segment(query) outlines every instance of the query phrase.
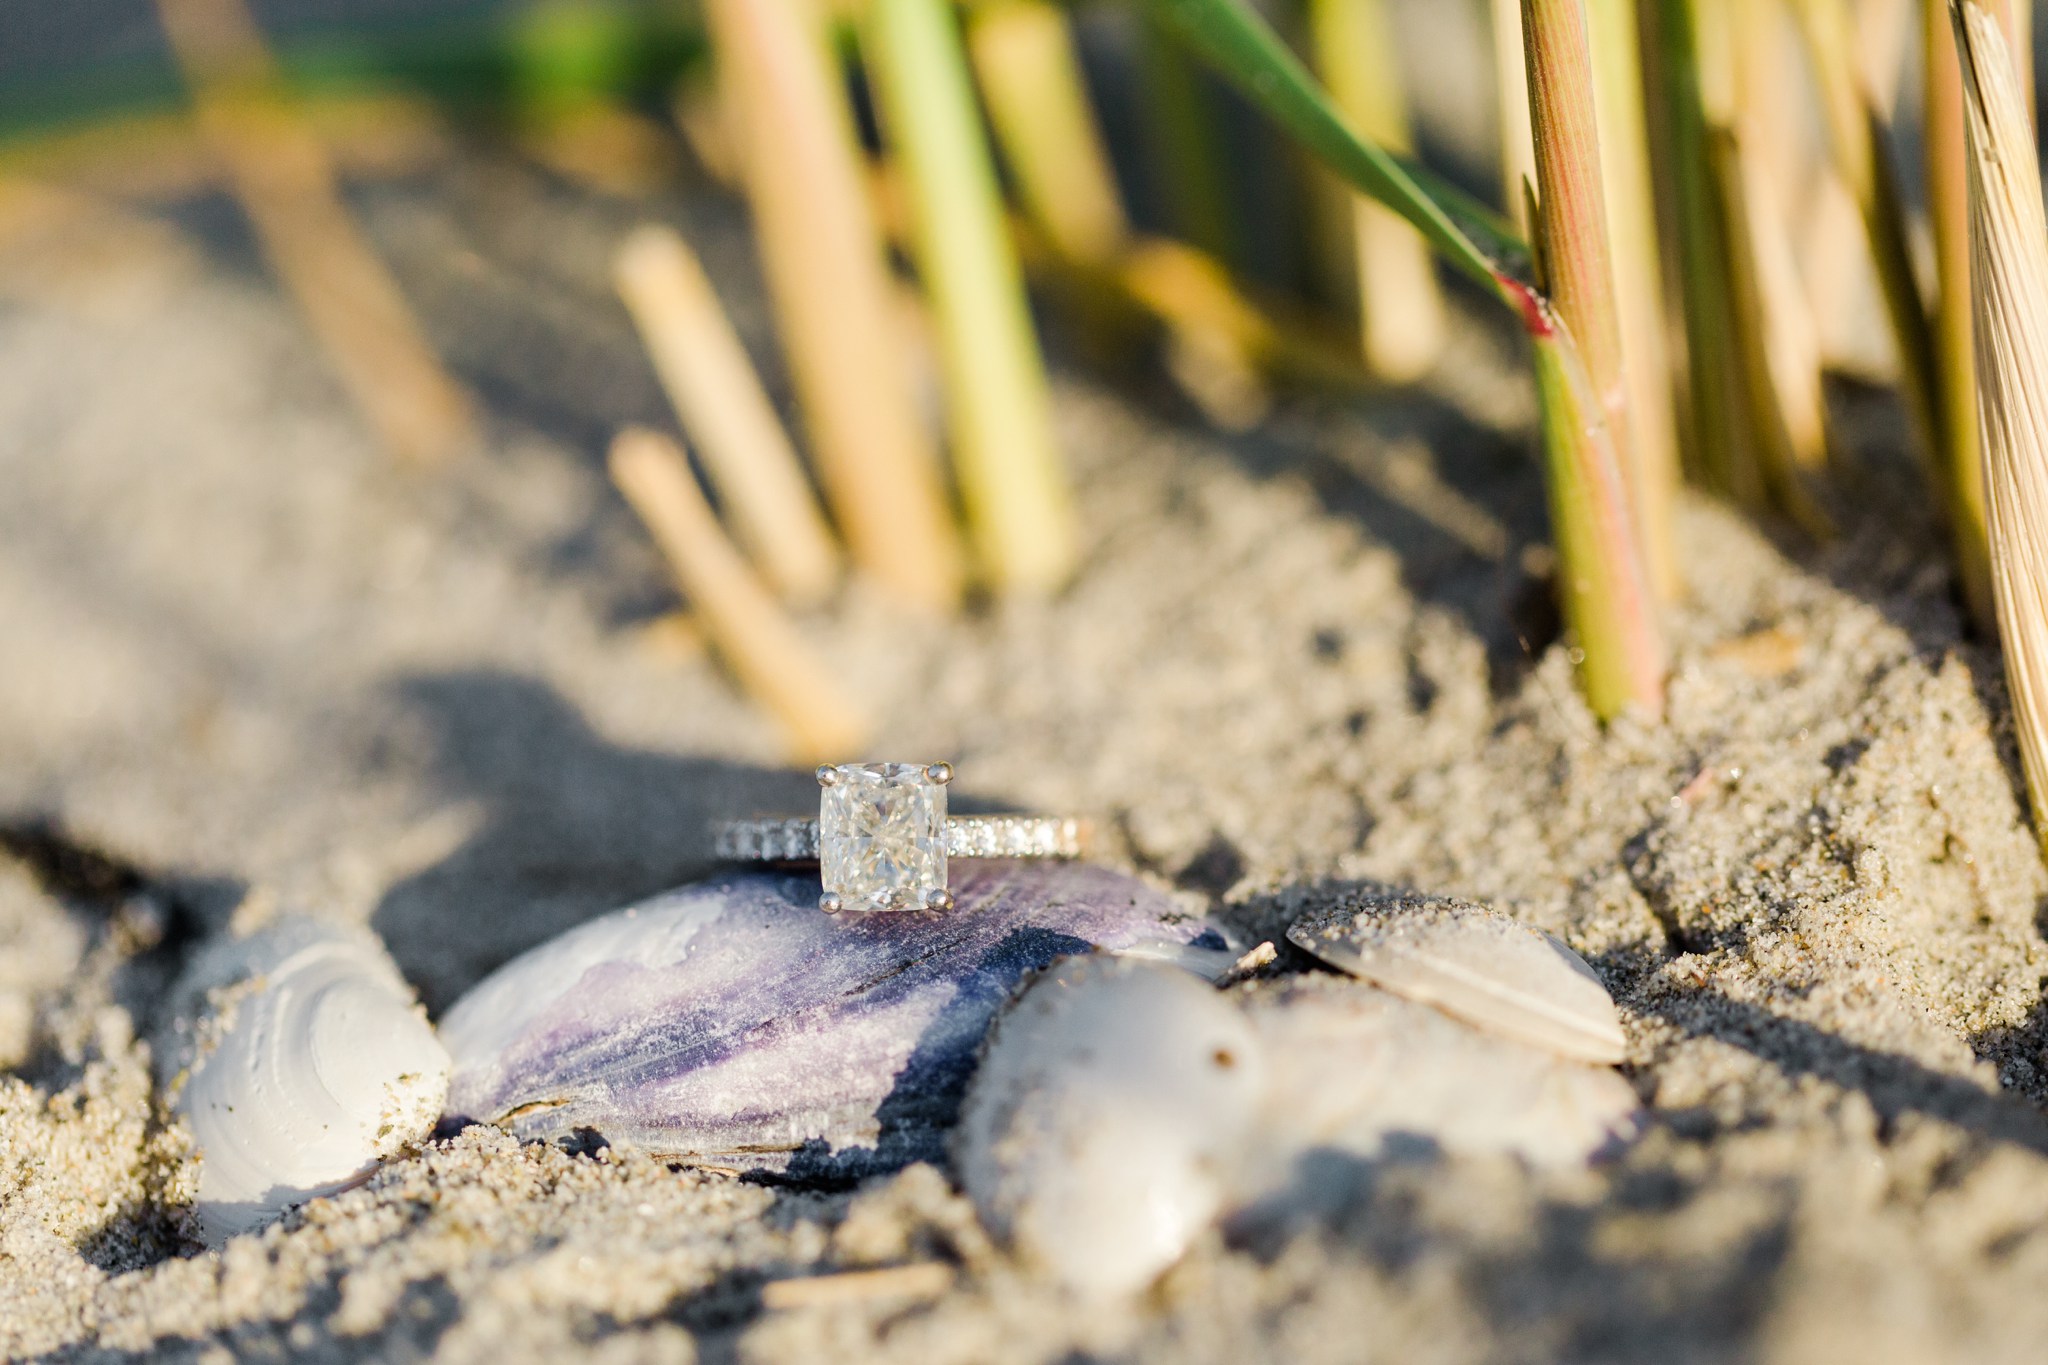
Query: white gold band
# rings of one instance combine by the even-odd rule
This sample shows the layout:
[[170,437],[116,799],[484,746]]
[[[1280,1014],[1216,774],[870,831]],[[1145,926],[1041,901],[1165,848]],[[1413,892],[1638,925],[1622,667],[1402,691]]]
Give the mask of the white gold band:
[[[1085,839],[1085,823],[1074,818],[996,815],[992,816],[950,816],[945,822],[946,856],[950,859],[996,859],[1019,858],[1073,859],[1082,856]],[[820,826],[817,818],[755,819],[724,822],[716,830],[715,851],[718,858],[732,861],[791,863],[818,862],[820,855]]]

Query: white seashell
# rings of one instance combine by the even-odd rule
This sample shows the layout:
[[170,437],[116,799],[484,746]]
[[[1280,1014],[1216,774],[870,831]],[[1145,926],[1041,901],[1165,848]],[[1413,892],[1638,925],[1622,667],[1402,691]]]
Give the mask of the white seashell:
[[1379,1156],[1402,1139],[1422,1139],[1446,1152],[1464,1155],[1512,1154],[1545,1168],[1578,1165],[1635,1134],[1639,1106],[1632,1087],[1612,1069],[1559,1059],[1549,1051],[1494,1037],[1432,1009],[1370,987],[1329,977],[1303,977],[1247,995],[1247,1011],[1260,1042],[1268,1077],[1264,1171],[1281,1179],[1292,1157],[1314,1148],[1333,1148],[1363,1157]]
[[1177,1260],[1231,1198],[1245,1146],[1257,1123],[1264,1071],[1256,1040],[1241,1010],[1190,976],[1145,962],[1093,956],[1068,960],[1045,973],[998,1020],[967,1098],[955,1143],[956,1173],[985,1220],[1020,1256],[1086,1296],[1113,1296],[1142,1289]]
[[209,1246],[265,1222],[292,1206],[344,1189],[431,1132],[441,1113],[449,1084],[450,1060],[398,971],[373,936],[292,918],[245,938],[217,943],[200,954],[176,987],[173,1025],[157,1049],[175,1108],[186,1118],[202,1160],[196,1213]]
[[1626,1042],[1612,998],[1584,960],[1557,939],[1476,904],[1452,899],[1392,894],[1305,915],[1287,931],[1290,941],[1323,961],[1403,997],[1431,1005],[1496,1034],[1586,1062],[1616,1063],[1626,1056]]

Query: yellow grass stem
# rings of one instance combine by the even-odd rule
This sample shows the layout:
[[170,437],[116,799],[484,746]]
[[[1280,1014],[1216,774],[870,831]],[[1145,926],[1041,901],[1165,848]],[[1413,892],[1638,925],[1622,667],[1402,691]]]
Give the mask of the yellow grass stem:
[[973,92],[956,15],[946,0],[871,0],[865,48],[888,143],[901,162],[912,213],[914,255],[938,332],[954,463],[979,561],[993,586],[1003,590],[1050,591],[1072,572],[1077,543],[1064,460],[1055,438],[1047,379]]
[[2016,730],[2037,828],[2048,835],[2048,217],[2044,217],[2036,141],[2013,57],[1997,19],[1975,0],[1958,0],[1953,11],[1965,107],[1978,407],[1987,503],[1992,581]]
[[1933,327],[1947,428],[1944,433],[1949,515],[1962,594],[1975,625],[1984,634],[1996,633],[1996,604],[1992,586],[1981,453],[1978,430],[1973,332],[1969,190],[1963,93],[1949,0],[1921,0],[1923,42],[1925,179],[1937,277]]
[[1106,149],[1083,79],[1067,14],[1048,0],[990,0],[972,11],[968,31],[969,51],[992,124],[1024,209],[1057,251],[1075,261],[1101,263],[1121,249],[1130,231]]
[[961,596],[965,568],[932,441],[913,398],[911,377],[891,299],[886,249],[875,223],[847,97],[813,8],[783,0],[706,0],[705,10],[721,65],[720,88],[729,99],[760,253],[821,484],[855,564],[900,599],[929,608],[950,609]]
[[[1652,715],[1661,711],[1665,653],[1645,564],[1626,447],[1631,432],[1605,209],[1589,38],[1581,0],[1523,0],[1522,14],[1538,187],[1536,221],[1545,290],[1555,307],[1556,326],[1535,330],[1551,477],[1551,497],[1568,615],[1583,653],[1582,672],[1590,705],[1604,720],[1633,705]],[[1584,373],[1571,364],[1570,350],[1542,339],[1557,329],[1573,338]]]
[[1701,310],[1700,344],[1719,344],[1730,407],[1722,414],[1699,414],[1720,423],[1728,442],[1724,455],[1746,505],[1774,504],[1817,535],[1833,529],[1813,496],[1810,480],[1825,464],[1827,426],[1820,354],[1796,263],[1782,195],[1796,177],[1798,116],[1789,79],[1798,74],[1796,36],[1780,0],[1733,0],[1725,4],[1694,6],[1699,74],[1699,125],[1705,140],[1701,168],[1703,201],[1716,216],[1709,229],[1683,224],[1712,250],[1711,289],[1703,284],[1687,301]]
[[[1751,468],[1773,502],[1817,535],[1833,529],[1813,497],[1808,481],[1824,468],[1829,447],[1820,351],[1794,255],[1784,196],[1796,182],[1802,158],[1797,137],[1804,111],[1794,98],[1805,70],[1798,60],[1797,36],[1781,0],[1734,0],[1699,19],[1703,27],[1703,111],[1708,127],[1708,169],[1722,220],[1723,265],[1732,351],[1744,398],[1740,422]],[[1851,247],[1861,250],[1860,227]]]
[[1491,0],[1492,34],[1499,122],[1499,164],[1503,212],[1516,223],[1525,237],[1534,237],[1535,225],[1527,220],[1525,186],[1535,182],[1535,164],[1520,0]]
[[1825,535],[1833,530],[1806,482],[1826,468],[1827,422],[1818,344],[1801,295],[1789,237],[1768,168],[1748,153],[1734,130],[1718,128],[1709,132],[1712,171],[1726,217],[1731,313],[1742,364],[1756,455],[1777,503],[1812,533]]
[[1682,591],[1682,575],[1670,526],[1681,473],[1663,283],[1645,113],[1643,76],[1635,0],[1587,0],[1604,198],[1613,262],[1631,427],[1627,449],[1634,468],[1630,477],[1650,580],[1663,601],[1674,600]]
[[[1815,519],[1800,481],[1825,469],[1829,451],[1821,342],[1797,263],[1791,198],[1815,169],[1796,135],[1806,121],[1796,31],[1781,0],[1738,0],[1733,39],[1735,106],[1727,114],[1724,156],[1717,157],[1744,351],[1752,374],[1757,434],[1768,455],[1765,468],[1786,508],[1813,527]],[[1867,263],[1867,252],[1859,239],[1842,244],[1853,259]]]
[[840,559],[795,452],[745,350],[694,252],[677,232],[664,226],[644,225],[628,235],[613,259],[615,284],[638,329],[660,379],[716,487],[742,544],[780,594],[802,604],[824,598],[836,582]]
[[[1105,267],[1123,250],[1131,232],[1106,145],[1084,80],[1071,23],[1065,9],[1047,0],[986,0],[967,9],[968,49],[1002,158],[1028,226],[1063,264],[1085,269]],[[1077,322],[1091,358],[1114,364],[1128,355],[1135,339],[1127,312],[1096,290],[1078,286],[1071,271],[1054,280],[1058,308]]]
[[746,691],[780,723],[788,738],[792,758],[803,763],[842,760],[862,749],[868,725],[841,691],[834,675],[801,637],[795,625],[721,529],[681,450],[671,440],[646,429],[627,429],[614,438],[609,465],[615,484],[648,528],[712,642]]
[[[1897,384],[1900,364],[1885,316],[1885,302],[1862,215],[1853,193],[1835,170],[1830,152],[1823,144],[1818,168],[1805,157],[1787,159],[1802,198],[1792,199],[1793,185],[1786,186],[1786,204],[1804,204],[1799,251],[1807,293],[1818,326],[1826,367],[1877,384]],[[1911,0],[1859,0],[1855,15],[1854,69],[1860,74],[1874,108],[1885,112],[1895,108],[1908,39],[1912,36]],[[1788,79],[1780,51],[1764,76],[1803,95],[1807,60],[1796,22],[1787,44],[1782,24],[1774,26],[1770,38],[1773,48],[1797,47],[1802,76],[1795,87]],[[1779,136],[1770,146],[1805,151],[1803,138],[1796,143]],[[1796,107],[1802,123],[1807,111],[1803,102]],[[1777,0],[1749,0],[1778,8]],[[1785,105],[1782,92],[1773,102]]]
[[158,0],[159,16],[191,91],[200,130],[226,169],[272,268],[293,296],[349,392],[388,447],[406,459],[430,463],[458,453],[476,439],[469,399],[441,365],[389,271],[371,248],[341,200],[326,150],[289,103],[275,60],[241,0]]
[[[1410,382],[1427,373],[1442,350],[1447,334],[1446,312],[1429,246],[1417,231],[1391,209],[1363,195],[1349,195],[1362,349],[1368,373],[1391,382]],[[1309,0],[1308,15],[1316,67],[1333,99],[1359,132],[1392,153],[1407,154],[1413,147],[1391,20],[1384,0]]]
[[1899,361],[1900,385],[1938,491],[1946,486],[1939,463],[1948,446],[1932,329],[1914,270],[1906,211],[1890,152],[1887,120],[1857,62],[1856,32],[1845,0],[1795,0],[1816,77],[1833,163],[1856,203],[1867,235]]

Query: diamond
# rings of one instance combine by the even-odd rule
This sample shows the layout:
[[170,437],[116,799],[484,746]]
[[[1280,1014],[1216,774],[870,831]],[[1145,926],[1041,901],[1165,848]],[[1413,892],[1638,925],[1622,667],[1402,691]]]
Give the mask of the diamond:
[[904,911],[924,908],[929,897],[946,889],[946,786],[933,773],[951,774],[935,765],[879,763],[842,765],[821,771],[820,865],[825,897],[837,898],[842,909],[855,912]]

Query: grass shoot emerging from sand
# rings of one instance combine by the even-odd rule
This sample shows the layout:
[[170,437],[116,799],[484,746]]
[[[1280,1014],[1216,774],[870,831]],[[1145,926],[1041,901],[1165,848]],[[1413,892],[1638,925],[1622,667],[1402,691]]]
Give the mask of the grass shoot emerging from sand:
[[1523,14],[1538,172],[1544,199],[1535,219],[1550,297],[1511,264],[1525,252],[1503,227],[1480,218],[1357,131],[1267,26],[1236,0],[1152,0],[1155,13],[1254,102],[1360,192],[1398,212],[1450,261],[1515,312],[1533,345],[1542,408],[1546,466],[1567,619],[1577,634],[1582,679],[1593,710],[1604,720],[1633,705],[1652,715],[1661,709],[1664,659],[1662,631],[1641,548],[1645,536],[1669,536],[1668,527],[1641,527],[1627,481],[1627,391],[1622,373],[1584,20],[1577,1],[1525,4]]

